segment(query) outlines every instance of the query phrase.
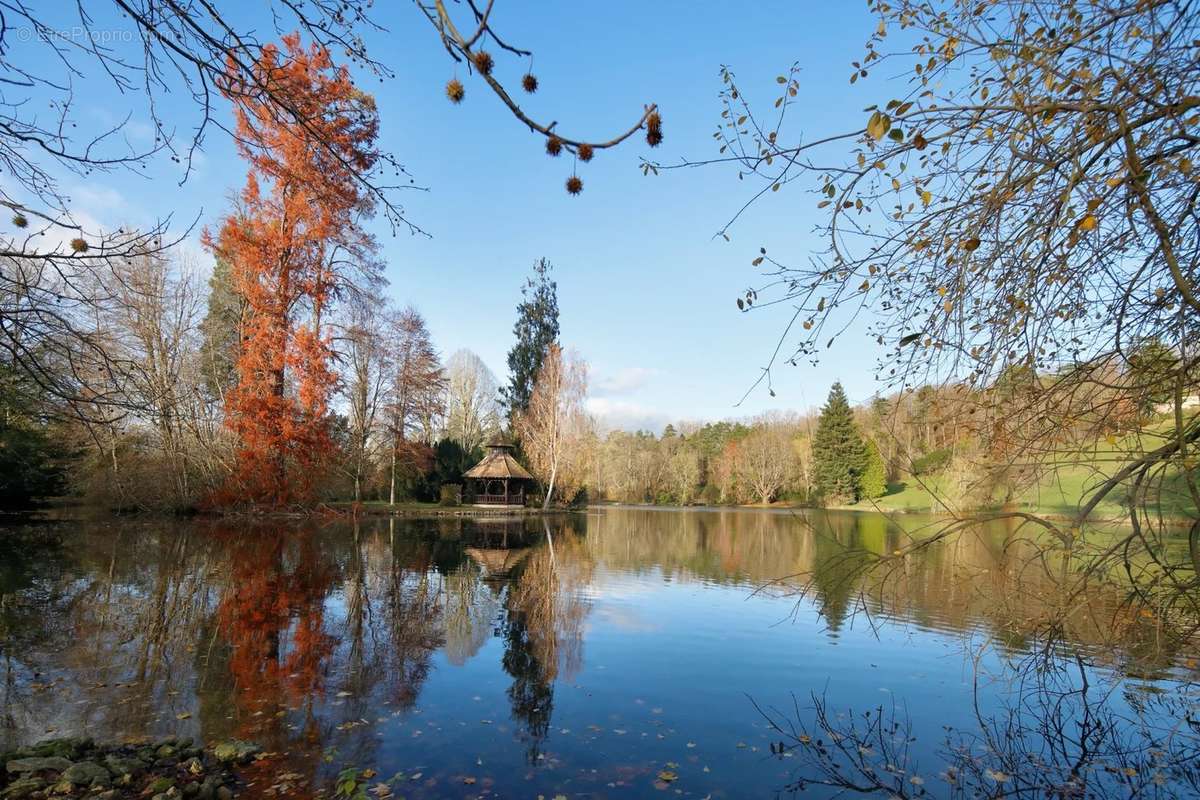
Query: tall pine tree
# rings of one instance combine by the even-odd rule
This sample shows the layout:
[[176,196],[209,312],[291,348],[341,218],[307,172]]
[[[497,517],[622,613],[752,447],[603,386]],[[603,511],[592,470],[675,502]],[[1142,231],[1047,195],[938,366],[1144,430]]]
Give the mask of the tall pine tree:
[[558,340],[559,330],[556,284],[549,276],[552,266],[547,259],[541,258],[534,264],[533,273],[522,289],[522,302],[517,306],[518,316],[513,329],[516,340],[507,358],[510,375],[509,385],[500,390],[511,423],[517,413],[525,411],[528,407],[535,380],[549,346]]
[[867,450],[853,418],[853,414],[840,382],[835,382],[831,389],[827,401],[820,415],[812,447],[815,486],[828,502],[842,502],[858,500],[860,494],[860,480],[867,466]]

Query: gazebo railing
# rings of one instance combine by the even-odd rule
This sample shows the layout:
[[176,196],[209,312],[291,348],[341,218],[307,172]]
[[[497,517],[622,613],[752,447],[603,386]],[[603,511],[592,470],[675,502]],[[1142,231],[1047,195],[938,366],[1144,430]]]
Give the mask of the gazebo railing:
[[511,492],[506,494],[502,493],[481,493],[476,495],[475,502],[481,504],[506,505],[524,505],[525,496],[523,492]]

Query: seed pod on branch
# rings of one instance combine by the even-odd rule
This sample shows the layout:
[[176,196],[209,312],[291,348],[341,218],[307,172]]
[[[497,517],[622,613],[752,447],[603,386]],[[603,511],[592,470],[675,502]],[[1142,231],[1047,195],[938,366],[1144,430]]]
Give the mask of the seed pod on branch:
[[487,51],[480,50],[471,55],[472,61],[480,73],[484,75],[490,75],[494,65],[494,61],[491,55]]
[[646,116],[646,141],[652,147],[657,147],[663,140],[661,116],[656,110]]

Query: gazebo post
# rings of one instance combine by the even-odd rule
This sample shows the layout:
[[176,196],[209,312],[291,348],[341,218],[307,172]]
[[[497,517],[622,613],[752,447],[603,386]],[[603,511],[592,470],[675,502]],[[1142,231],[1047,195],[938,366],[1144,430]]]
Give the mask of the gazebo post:
[[504,484],[504,504],[507,505],[508,503],[508,478],[505,478],[503,482]]

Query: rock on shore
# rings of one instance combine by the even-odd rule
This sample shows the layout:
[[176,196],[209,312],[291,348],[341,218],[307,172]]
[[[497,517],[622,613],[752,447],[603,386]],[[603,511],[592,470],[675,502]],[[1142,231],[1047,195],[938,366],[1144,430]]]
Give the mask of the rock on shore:
[[76,797],[116,800],[136,797],[154,800],[230,800],[239,788],[236,766],[249,762],[261,749],[253,743],[233,739],[208,748],[194,745],[191,739],[171,737],[153,742],[107,746],[98,745],[90,738],[64,738],[47,740],[0,755],[0,800],[13,800]]

